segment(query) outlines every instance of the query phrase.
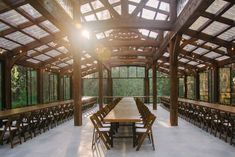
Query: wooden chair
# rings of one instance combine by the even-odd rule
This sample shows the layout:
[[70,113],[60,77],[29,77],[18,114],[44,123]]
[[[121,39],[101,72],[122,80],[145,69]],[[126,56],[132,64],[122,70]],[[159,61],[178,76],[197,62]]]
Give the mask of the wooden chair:
[[235,144],[235,114],[230,114],[230,121],[231,127],[229,129],[229,133],[228,131],[230,138],[230,143],[231,145]]
[[4,141],[10,142],[11,146],[12,149],[14,146],[15,145],[21,143],[19,144],[23,143],[21,141],[20,124],[20,120],[19,116],[14,116],[9,118],[8,119],[8,120],[6,124],[7,125],[5,125],[1,128],[0,129],[0,142],[2,145]]
[[27,139],[32,139],[32,132],[30,128],[30,114],[32,113],[23,113],[25,114],[21,114],[20,117],[20,127],[21,135],[24,139],[24,143],[25,141],[26,143]]
[[94,126],[94,129],[92,141],[92,149],[97,142],[100,138],[103,142],[105,146],[109,151],[111,145],[112,146],[113,146],[112,141],[113,141],[112,132],[110,127],[103,127],[98,117],[94,114],[90,117],[90,118]]
[[211,109],[211,117],[212,115],[211,124],[211,129],[210,133],[213,134],[215,135],[213,136],[217,136],[217,132],[218,134],[220,130],[220,127],[222,123],[220,116],[220,112],[217,110]]
[[43,131],[44,132],[50,129],[50,119],[51,121],[49,114],[49,109],[47,108],[43,109],[40,111],[40,122],[41,122],[40,126]]
[[32,132],[34,135],[35,138],[38,134],[41,134],[40,118],[40,112],[38,111],[33,111],[32,113],[31,111],[30,120],[30,128]]
[[202,120],[202,126],[203,124],[202,129],[205,129],[208,133],[209,129],[210,127],[211,129],[212,119],[212,113],[210,109],[206,107],[204,107],[202,108],[204,116]]
[[155,150],[154,139],[153,137],[152,126],[156,118],[153,114],[149,114],[147,119],[146,122],[145,126],[142,128],[136,128],[136,131],[135,132],[137,136],[136,141],[137,146],[136,150],[137,152],[140,148],[143,142],[147,135],[148,136],[150,137],[153,149],[154,150]]
[[228,136],[230,136],[230,130],[232,130],[232,125],[233,123],[231,115],[228,113],[224,112],[222,113],[221,111],[220,115],[221,123],[220,127],[219,138],[222,138],[226,143],[228,139]]

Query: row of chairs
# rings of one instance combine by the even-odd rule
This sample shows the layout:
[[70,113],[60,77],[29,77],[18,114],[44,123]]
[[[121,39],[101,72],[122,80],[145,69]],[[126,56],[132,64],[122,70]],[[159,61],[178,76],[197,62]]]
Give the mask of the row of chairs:
[[101,140],[105,146],[108,150],[113,146],[113,138],[114,130],[111,129],[111,124],[109,123],[105,123],[103,120],[106,115],[112,110],[121,99],[122,98],[117,98],[119,99],[116,99],[111,103],[107,105],[103,108],[95,113],[91,116],[90,115],[90,119],[94,126],[93,132],[92,145],[92,149],[96,147],[94,146]]
[[[192,104],[184,102],[179,101],[178,106],[178,108],[179,116],[188,121],[214,135],[214,136],[218,136],[219,138],[224,139],[225,142],[229,142],[231,145],[235,143],[235,115],[225,112],[207,107],[203,106],[199,106]],[[169,99],[161,98],[162,105],[163,103],[168,109],[169,107]]]
[[136,150],[138,151],[140,148],[146,137],[148,136],[150,141],[152,144],[153,150],[155,150],[154,140],[152,126],[153,125],[156,118],[157,117],[153,114],[151,112],[149,109],[140,99],[136,98],[136,102],[138,110],[139,110],[142,121],[135,124],[135,128],[136,140],[135,145],[137,146]]
[[[111,104],[107,105],[102,109],[93,114],[90,118],[94,126],[92,142],[92,149],[93,149],[96,143],[100,142],[100,139],[104,144],[105,146],[109,151],[110,147],[113,147],[113,136],[117,131],[118,126],[119,128],[119,124],[109,123],[105,123],[103,120],[106,115],[112,110],[121,99],[115,99]],[[134,148],[136,145],[136,151],[138,151],[143,143],[145,138],[148,136],[150,141],[152,144],[153,150],[155,150],[153,134],[152,130],[152,126],[156,118],[144,104],[140,99],[136,99],[136,103],[139,111],[140,112],[140,116],[142,120],[141,122],[135,124],[134,133]]]
[[73,108],[73,104],[71,103],[66,103],[68,104],[63,104],[56,106],[51,107],[37,110],[30,112],[23,113],[19,115],[12,116],[5,119],[0,120],[0,144],[9,143],[11,144],[11,148],[13,148],[15,144],[21,144],[22,142],[21,138],[23,137],[25,143],[28,139],[31,139],[39,134],[48,130],[72,118],[74,110]]
[[223,139],[231,144],[235,144],[235,115],[225,112],[207,107],[194,105],[189,103],[181,102],[179,102],[179,113],[181,116],[183,118],[212,134],[214,134],[214,136],[218,136],[218,137]]

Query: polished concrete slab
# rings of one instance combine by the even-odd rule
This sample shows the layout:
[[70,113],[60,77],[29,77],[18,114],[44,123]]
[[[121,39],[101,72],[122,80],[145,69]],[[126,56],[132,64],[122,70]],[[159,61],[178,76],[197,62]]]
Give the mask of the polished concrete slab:
[[144,144],[137,153],[132,146],[132,139],[114,139],[114,148],[108,151],[104,148],[102,144],[98,144],[94,150],[91,149],[91,144],[93,127],[89,119],[89,114],[92,114],[96,109],[91,110],[84,114],[83,119],[83,127],[73,127],[73,119],[67,122],[20,145],[18,145],[12,150],[9,145],[0,146],[0,156],[3,157],[128,157],[145,157],[156,157],[154,156],[163,157],[234,157],[235,153],[235,147],[230,145],[189,123],[179,118],[179,127],[170,127],[168,124],[169,112],[159,106],[157,111],[153,111],[157,116],[157,120],[153,127],[156,147],[156,151],[153,151],[152,148],[147,139]]

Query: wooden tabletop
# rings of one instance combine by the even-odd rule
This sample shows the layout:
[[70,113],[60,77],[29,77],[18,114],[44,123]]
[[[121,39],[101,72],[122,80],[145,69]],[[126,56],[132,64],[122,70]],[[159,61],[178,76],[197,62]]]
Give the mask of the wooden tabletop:
[[[218,110],[225,112],[226,112],[230,113],[235,114],[235,106],[222,105],[217,103],[211,103],[200,101],[193,100],[189,99],[182,98],[178,98],[178,101],[181,102],[193,104],[193,105],[206,107]],[[168,96],[164,96],[161,98],[170,99],[170,97]]]
[[[25,107],[12,109],[1,111],[0,112],[0,119],[6,118],[11,116],[18,115],[24,113],[30,112],[42,109],[56,106],[64,104],[73,103],[73,100],[66,100],[68,101],[63,101],[50,103],[44,104],[39,104],[32,106]],[[93,97],[84,97],[82,98],[83,104],[85,101],[85,103],[89,101],[87,100],[93,100]]]
[[140,115],[135,101],[133,97],[123,97],[120,102],[112,109],[104,119],[105,122],[128,122],[132,123],[133,122],[137,122],[141,121],[141,120],[139,116]]

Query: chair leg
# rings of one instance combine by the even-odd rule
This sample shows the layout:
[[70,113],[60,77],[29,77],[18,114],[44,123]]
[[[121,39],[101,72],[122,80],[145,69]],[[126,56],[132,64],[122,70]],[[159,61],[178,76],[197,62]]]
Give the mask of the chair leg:
[[10,140],[11,148],[13,148],[13,135],[12,134],[14,133],[10,133],[9,140]]
[[140,151],[139,150],[146,136],[146,134],[142,134],[144,135],[138,135],[141,137],[137,138],[140,140],[137,140],[138,143],[138,147],[137,145],[136,151]]
[[152,130],[150,134],[150,135],[152,143],[153,150],[155,151],[155,147],[153,135]]
[[93,147],[94,146],[96,141],[95,140],[95,136],[96,132],[95,131],[95,127],[93,130],[92,143],[92,149]]
[[100,135],[100,137],[102,140],[107,149],[110,150],[110,148],[108,144],[108,140],[107,142],[108,138],[106,141],[105,138],[103,135]]
[[112,148],[113,146],[113,133],[111,129],[110,134],[110,144]]

